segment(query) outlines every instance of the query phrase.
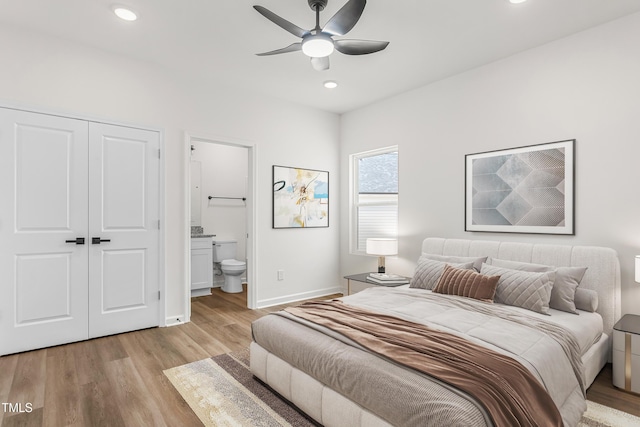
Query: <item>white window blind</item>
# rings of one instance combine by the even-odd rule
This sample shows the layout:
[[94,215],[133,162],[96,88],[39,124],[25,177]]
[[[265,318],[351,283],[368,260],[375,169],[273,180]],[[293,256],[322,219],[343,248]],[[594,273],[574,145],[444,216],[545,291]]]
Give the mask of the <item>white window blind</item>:
[[367,238],[382,237],[393,238],[397,237],[398,209],[398,152],[396,146],[374,151],[351,155],[351,176],[352,180],[351,209],[351,247],[353,253],[364,253]]

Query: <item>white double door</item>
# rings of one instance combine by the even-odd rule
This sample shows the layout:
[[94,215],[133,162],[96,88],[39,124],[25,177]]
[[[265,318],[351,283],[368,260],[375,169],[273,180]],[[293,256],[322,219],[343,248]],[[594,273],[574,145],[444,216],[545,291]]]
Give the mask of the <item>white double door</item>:
[[159,325],[159,133],[152,131],[43,114],[0,108],[0,355],[29,350]]

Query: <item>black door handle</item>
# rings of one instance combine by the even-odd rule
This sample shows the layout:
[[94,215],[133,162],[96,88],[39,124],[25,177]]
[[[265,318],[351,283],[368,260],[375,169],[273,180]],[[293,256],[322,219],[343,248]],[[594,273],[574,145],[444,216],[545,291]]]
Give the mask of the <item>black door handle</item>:
[[79,237],[73,240],[66,240],[65,243],[74,243],[77,245],[84,245],[85,243],[85,238],[83,237]]
[[109,242],[112,240],[108,239],[102,239],[99,237],[92,237],[92,244],[100,244],[102,242]]

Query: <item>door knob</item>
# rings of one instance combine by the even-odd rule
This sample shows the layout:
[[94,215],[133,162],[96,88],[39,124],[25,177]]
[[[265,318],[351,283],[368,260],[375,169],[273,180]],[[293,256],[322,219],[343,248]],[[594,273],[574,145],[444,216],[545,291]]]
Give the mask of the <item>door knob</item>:
[[85,238],[83,237],[78,237],[78,238],[71,240],[66,240],[65,243],[74,243],[77,245],[84,245],[85,243]]
[[109,242],[112,240],[108,239],[102,239],[99,237],[92,237],[92,244],[100,244],[102,242]]

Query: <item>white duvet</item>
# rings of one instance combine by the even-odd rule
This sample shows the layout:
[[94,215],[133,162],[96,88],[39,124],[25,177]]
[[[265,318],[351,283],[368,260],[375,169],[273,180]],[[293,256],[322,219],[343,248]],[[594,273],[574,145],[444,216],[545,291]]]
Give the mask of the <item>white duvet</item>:
[[[567,426],[575,426],[586,409],[582,367],[580,357],[602,332],[602,322],[598,315],[591,316],[586,312],[584,316],[555,311],[550,317],[523,309],[499,304],[489,304],[461,297],[436,294],[420,289],[375,287],[341,299],[347,304],[388,314],[462,336],[479,344],[513,357],[530,370],[545,387],[558,407]],[[507,311],[526,318],[534,318],[553,323],[566,329],[566,334],[572,338],[580,349],[578,355],[574,355],[573,362],[562,346],[546,333],[530,326],[490,315],[452,306],[441,301],[447,301],[497,311]]]

